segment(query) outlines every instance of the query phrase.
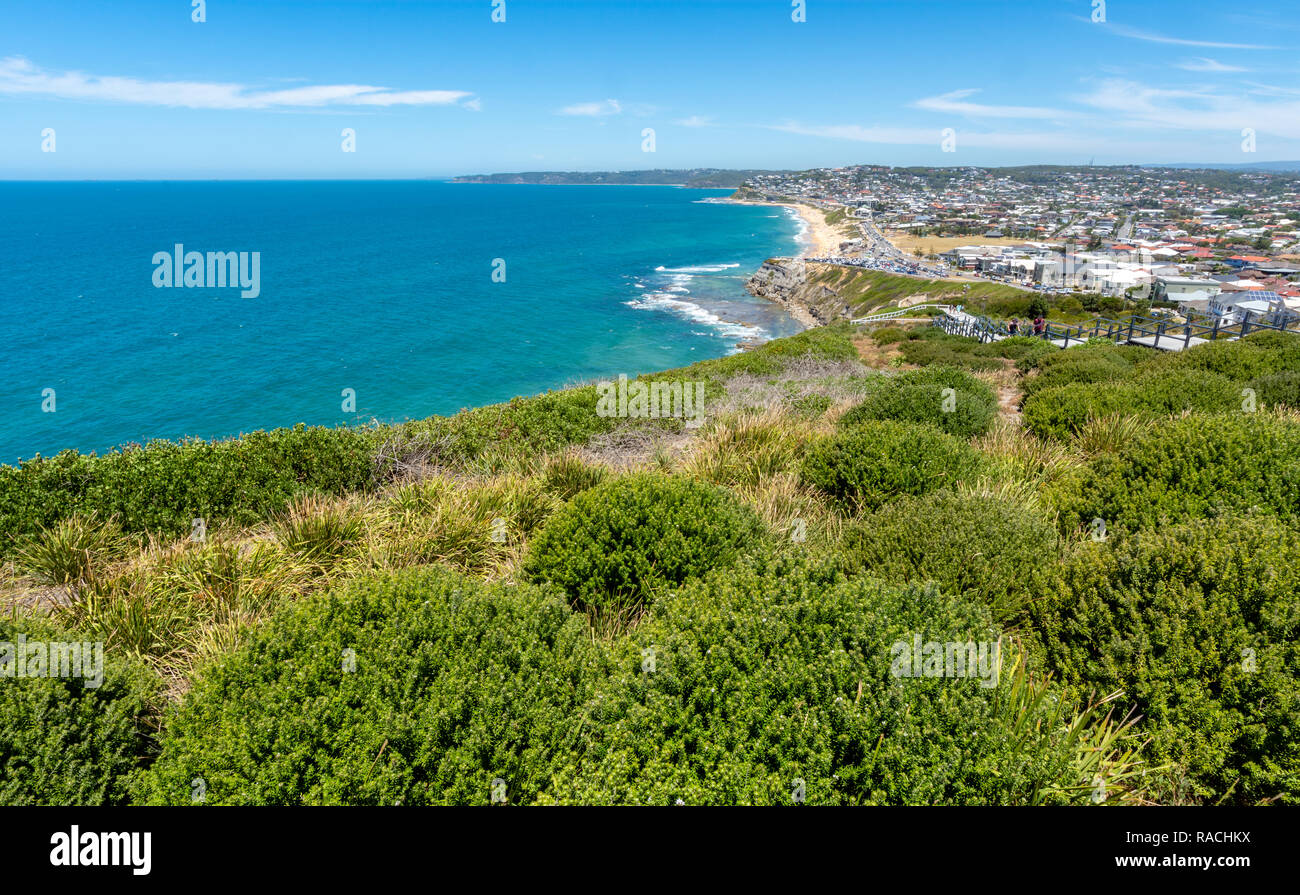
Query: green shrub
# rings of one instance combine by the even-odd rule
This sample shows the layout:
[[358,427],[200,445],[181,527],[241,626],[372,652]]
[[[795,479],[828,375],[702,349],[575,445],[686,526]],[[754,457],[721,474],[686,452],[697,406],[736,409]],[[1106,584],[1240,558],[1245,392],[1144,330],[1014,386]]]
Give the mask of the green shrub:
[[1016,503],[988,495],[961,495],[946,490],[919,497],[907,497],[889,504],[848,527],[842,543],[843,561],[851,571],[865,571],[875,578],[906,583],[933,582],[947,592],[977,599],[1002,616],[1012,611],[1034,593],[1044,570],[1053,567],[1058,557],[1058,536],[1054,526],[1034,511]]
[[906,339],[908,335],[908,331],[903,328],[894,326],[887,326],[877,329],[871,333],[872,340],[878,345],[882,346],[897,343]]
[[[0,466],[0,532],[19,539],[56,526],[59,521],[78,515],[114,518],[124,531],[176,536],[191,532],[193,518],[204,518],[210,529],[221,521],[245,526],[266,519],[304,490],[338,494],[369,489],[375,480],[374,430],[298,426],[292,429],[254,432],[229,441],[152,442],[143,448],[125,449],[98,456],[65,451],[51,458],[36,458],[15,466]],[[17,546],[13,540],[0,538],[0,553],[10,552]]]
[[980,371],[994,370],[1003,366],[997,359],[976,353],[981,344],[976,340],[966,337],[948,334],[937,328],[931,328],[922,331],[916,339],[903,342],[900,347],[903,358],[906,362],[924,367],[935,366],[945,366]]
[[1146,371],[1128,380],[1096,383],[1078,382],[1037,391],[1025,399],[1022,408],[1024,424],[1034,433],[1044,437],[1064,440],[1080,433],[1090,421],[1113,415],[1135,415],[1153,419],[1189,410],[1208,412],[1227,412],[1240,410],[1243,402],[1242,387],[1223,376],[1206,370],[1172,368]]
[[1300,337],[1286,333],[1262,332],[1238,341],[1214,341],[1180,353],[1166,362],[1179,366],[1212,371],[1238,382],[1242,382],[1288,369],[1300,369]]
[[452,417],[434,417],[404,424],[398,431],[399,437],[391,450],[399,454],[413,454],[428,462],[443,465],[479,464],[487,471],[497,471],[511,460],[558,452],[571,445],[585,442],[593,436],[611,430],[618,421],[613,417],[596,415],[599,393],[594,385],[526,397],[516,397],[509,402],[466,410]]
[[0,652],[0,662],[8,666],[0,676],[0,805],[118,805],[128,803],[135,777],[151,748],[148,721],[161,688],[158,678],[142,666],[103,651],[102,681],[95,687],[93,661],[86,676],[48,676],[53,666],[45,665],[47,676],[18,677],[19,661],[25,674],[37,672],[29,653],[20,659],[16,652],[20,634],[27,638],[27,647],[54,642],[81,642],[81,635],[62,632],[37,620],[0,617],[0,641],[16,650]]
[[593,644],[586,624],[559,597],[533,587],[486,586],[437,568],[359,580],[342,590],[305,599],[282,610],[252,633],[247,645],[202,673],[166,726],[161,754],[145,782],[143,797],[153,803],[190,804],[194,779],[204,780],[207,804],[489,804],[494,779],[504,780],[506,801],[515,805],[532,801],[558,756],[569,754],[577,732],[572,721],[603,672],[601,648]]
[[1037,632],[1049,665],[1081,689],[1123,690],[1141,713],[1152,758],[1185,767],[1198,797],[1247,804],[1274,797],[1287,804],[1300,803],[1300,655],[1295,633],[1300,613],[1300,535],[1271,520],[1204,520],[1107,544],[1085,543],[1064,567],[1052,597],[1035,605]]
[[1045,339],[1017,335],[996,341],[977,345],[973,350],[974,355],[996,357],[1019,361],[1029,361],[1058,350]]
[[980,468],[980,455],[969,444],[926,425],[881,420],[861,422],[846,429],[835,436],[813,445],[803,463],[801,473],[803,480],[833,497],[846,511],[870,510],[900,496],[927,494],[974,476]]
[[575,607],[623,616],[650,602],[657,593],[716,567],[725,566],[756,545],[762,528],[754,513],[721,488],[686,479],[650,474],[638,474],[618,478],[582,492],[544,524],[524,557],[523,571],[531,580],[556,584],[565,591]]
[[1257,405],[1267,407],[1285,406],[1291,408],[1300,409],[1300,370],[1289,370],[1256,378],[1248,383],[1248,387],[1255,392]]
[[[1062,717],[1069,710],[1056,694],[1013,672],[1013,649],[1003,651],[1000,674],[985,679],[896,676],[895,660],[910,672],[910,661],[895,653],[896,645],[922,641],[994,643],[1000,636],[985,607],[929,589],[903,588],[863,579],[848,581],[788,559],[771,566],[751,561],[665,596],[619,650],[616,671],[577,724],[582,742],[566,756],[542,798],[550,803],[694,805],[775,804],[958,804],[1086,803],[1092,779],[1076,762],[1080,743],[1097,744],[1098,755],[1114,755],[1096,726]],[[1104,771],[1111,784],[1122,761]]]
[[1061,497],[1062,509],[1061,521],[1067,530],[1088,524],[1094,519],[1102,519],[1108,528],[1150,528],[1191,519],[1217,517],[1252,511],[1271,514],[1287,520],[1300,519],[1300,433],[1300,425],[1262,412],[1205,416],[1193,415],[1156,424],[1114,453],[1096,458],[1071,492]]
[[890,378],[885,386],[876,390],[841,418],[841,425],[852,426],[864,420],[891,420],[931,424],[942,431],[962,437],[968,437],[985,433],[996,417],[998,409],[997,397],[988,385],[966,372],[952,367],[938,366],[902,373]]
[[1027,396],[1069,384],[1106,382],[1126,378],[1134,372],[1134,364],[1118,351],[1088,346],[1081,346],[1076,348],[1056,351],[1054,355],[1039,360],[1037,374],[1024,380],[1021,391]]

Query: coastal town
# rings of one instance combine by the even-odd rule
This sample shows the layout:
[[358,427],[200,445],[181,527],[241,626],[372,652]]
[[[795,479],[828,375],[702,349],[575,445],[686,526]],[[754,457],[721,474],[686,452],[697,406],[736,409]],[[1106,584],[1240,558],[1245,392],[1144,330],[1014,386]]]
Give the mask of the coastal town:
[[1182,169],[1137,167],[898,168],[866,165],[752,176],[735,194],[742,201],[794,203],[814,228],[804,260],[915,277],[995,282],[1047,294],[1101,296],[1104,310],[1119,311],[1128,305],[1170,316],[1210,315],[1231,323],[1245,315],[1282,325],[1300,318],[1300,175],[1257,170]]

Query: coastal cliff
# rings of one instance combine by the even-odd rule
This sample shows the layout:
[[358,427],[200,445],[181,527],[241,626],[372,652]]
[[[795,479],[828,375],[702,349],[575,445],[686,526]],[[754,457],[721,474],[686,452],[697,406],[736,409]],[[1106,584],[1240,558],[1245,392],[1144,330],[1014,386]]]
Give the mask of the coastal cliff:
[[793,259],[769,259],[746,281],[746,289],[752,295],[773,301],[784,307],[790,315],[807,327],[823,326],[836,320],[847,318],[848,305],[839,291],[822,281],[815,273],[823,265],[809,264]]

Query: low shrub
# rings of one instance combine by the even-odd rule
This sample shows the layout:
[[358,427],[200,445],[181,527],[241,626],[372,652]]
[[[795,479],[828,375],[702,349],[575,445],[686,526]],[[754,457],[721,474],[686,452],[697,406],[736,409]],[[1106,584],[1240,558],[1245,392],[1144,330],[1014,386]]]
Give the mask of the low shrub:
[[966,372],[952,367],[938,366],[898,374],[887,381],[885,386],[876,390],[862,403],[849,410],[841,419],[841,425],[850,426],[864,420],[891,420],[931,424],[942,431],[962,437],[978,435],[987,432],[998,412],[998,398],[988,385]]
[[1065,350],[1055,350],[1054,354],[1037,360],[1037,373],[1022,382],[1022,391],[1027,397],[1049,389],[1072,384],[1105,382],[1123,379],[1132,375],[1135,369],[1134,364],[1120,352],[1109,348],[1082,346]]
[[1105,544],[1084,542],[1064,566],[1050,598],[1034,605],[1037,636],[1050,667],[1081,689],[1122,690],[1144,718],[1142,725],[1153,761],[1172,762],[1185,770],[1193,784],[1194,795],[1208,801],[1246,804],[1275,799],[1285,804],[1300,804],[1300,647],[1295,638],[1300,609],[1300,573],[1294,561],[1300,550],[1300,535],[1270,519],[1200,521]]
[[[37,620],[0,617],[0,806],[64,805],[69,806],[120,805],[129,802],[135,779],[152,748],[150,724],[162,685],[156,676],[139,664],[119,657],[111,650],[102,650],[102,679],[96,684],[96,663],[83,657],[85,676],[57,676],[50,661],[49,644],[81,642],[85,637],[65,632]],[[34,648],[46,658],[35,659]],[[25,636],[27,643],[19,645],[19,636]]]
[[1180,353],[1166,362],[1182,367],[1208,370],[1241,382],[1289,369],[1300,369],[1300,337],[1287,333],[1266,331],[1249,336],[1245,340],[1231,341],[1214,341]]
[[1300,368],[1262,376],[1250,381],[1247,387],[1254,391],[1257,404],[1264,407],[1274,407],[1283,406],[1300,410]]
[[1090,524],[1093,519],[1101,519],[1108,528],[1144,529],[1197,518],[1213,518],[1247,512],[1267,513],[1288,520],[1300,519],[1300,491],[1294,484],[1300,480],[1300,424],[1264,412],[1211,415],[1193,415],[1157,423],[1112,454],[1103,455],[1091,462],[1088,472],[1072,486],[1071,492],[1060,497],[1062,525],[1068,530]]
[[452,417],[434,417],[407,423],[398,428],[395,442],[388,448],[392,454],[417,456],[422,463],[452,466],[474,464],[486,473],[499,471],[512,461],[560,451],[613,428],[617,419],[595,413],[599,396],[596,386],[586,386],[527,397],[517,397],[508,402],[466,410]]
[[1058,350],[1045,339],[1027,336],[1015,335],[993,342],[978,345],[971,350],[978,356],[998,357],[1011,360],[1031,362],[1035,359]]
[[981,464],[979,453],[965,442],[925,425],[879,420],[860,422],[812,446],[802,465],[801,474],[804,480],[829,495],[846,511],[871,510],[902,495],[921,495],[954,485],[977,474]]
[[[115,518],[124,532],[149,532],[172,537],[190,533],[193,519],[203,517],[210,529],[220,522],[249,526],[283,509],[293,497],[305,490],[337,495],[371,488],[375,480],[374,448],[378,439],[375,430],[300,426],[290,429],[254,432],[229,441],[154,441],[144,447],[114,451],[100,457],[68,450],[49,458],[35,458],[16,466],[0,465],[0,532],[20,540],[75,515]],[[17,540],[0,539],[0,554],[14,551]]]
[[908,337],[908,331],[904,328],[892,326],[887,326],[876,329],[872,332],[871,337],[876,344],[881,346],[898,343],[904,340]]
[[1149,370],[1128,380],[1096,383],[1079,382],[1036,391],[1024,400],[1022,407],[1023,422],[1034,433],[1044,437],[1065,440],[1082,432],[1091,421],[1113,415],[1136,415],[1151,420],[1184,411],[1225,412],[1240,410],[1244,400],[1242,387],[1226,377],[1206,370],[1173,368]]
[[980,344],[971,338],[947,334],[936,327],[922,331],[918,338],[903,342],[900,347],[905,362],[924,367],[933,366],[944,366],[979,371],[998,370],[1002,365],[997,359],[979,354],[975,350]]
[[574,725],[581,742],[565,756],[540,800],[548,803],[694,805],[775,804],[996,804],[1087,803],[1094,771],[1079,764],[1079,756],[1090,753],[1116,760],[1099,769],[1118,798],[1134,765],[1119,754],[1114,727],[1074,717],[1055,691],[1030,681],[1016,669],[1015,650],[1007,643],[999,670],[988,647],[983,681],[972,667],[966,677],[903,676],[913,668],[902,652],[917,642],[996,643],[1000,635],[986,608],[932,589],[898,587],[864,579],[846,581],[825,567],[811,568],[789,558],[771,566],[747,560],[726,574],[716,574],[665,596],[616,654],[617,664],[605,688]]
[[489,804],[495,787],[509,804],[529,803],[546,782],[557,759],[570,753],[577,733],[572,721],[603,674],[602,649],[591,640],[586,623],[557,596],[532,586],[486,586],[436,568],[358,580],[344,589],[304,599],[283,609],[252,633],[246,646],[202,672],[166,725],[161,753],[142,786],[142,800],[157,804],[191,804],[194,779],[203,781],[206,804],[366,804],[370,805]]
[[1054,567],[1059,554],[1056,527],[1038,513],[1016,502],[985,495],[958,494],[945,490],[924,496],[902,498],[855,522],[846,530],[842,545],[844,564],[848,570],[867,573],[876,578],[906,583],[932,582],[946,592],[974,598],[1004,616],[1014,611],[1035,592],[1045,570]]
[[653,600],[658,593],[713,568],[726,566],[757,544],[762,528],[756,516],[724,489],[687,479],[653,474],[635,474],[612,480],[581,493],[546,522],[529,546],[521,569],[530,580],[555,584],[565,591],[575,607],[624,618]]

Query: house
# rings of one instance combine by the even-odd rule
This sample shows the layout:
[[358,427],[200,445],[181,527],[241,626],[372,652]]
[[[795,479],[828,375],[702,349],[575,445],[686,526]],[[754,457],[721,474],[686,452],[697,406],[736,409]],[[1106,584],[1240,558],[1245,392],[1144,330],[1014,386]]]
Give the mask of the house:
[[1262,322],[1280,323],[1293,318],[1294,310],[1288,306],[1287,300],[1276,292],[1266,291],[1251,291],[1249,292],[1224,292],[1214,298],[1209,304],[1208,310],[1226,322],[1233,323],[1240,321],[1246,314],[1250,314],[1250,319]]
[[1237,255],[1225,258],[1225,263],[1236,268],[1243,268],[1248,266],[1269,263],[1272,259],[1264,256],[1252,255]]
[[1222,284],[1212,279],[1172,276],[1161,276],[1156,279],[1156,300],[1177,301],[1180,296],[1194,296],[1199,299],[1207,299],[1218,295],[1222,290]]

